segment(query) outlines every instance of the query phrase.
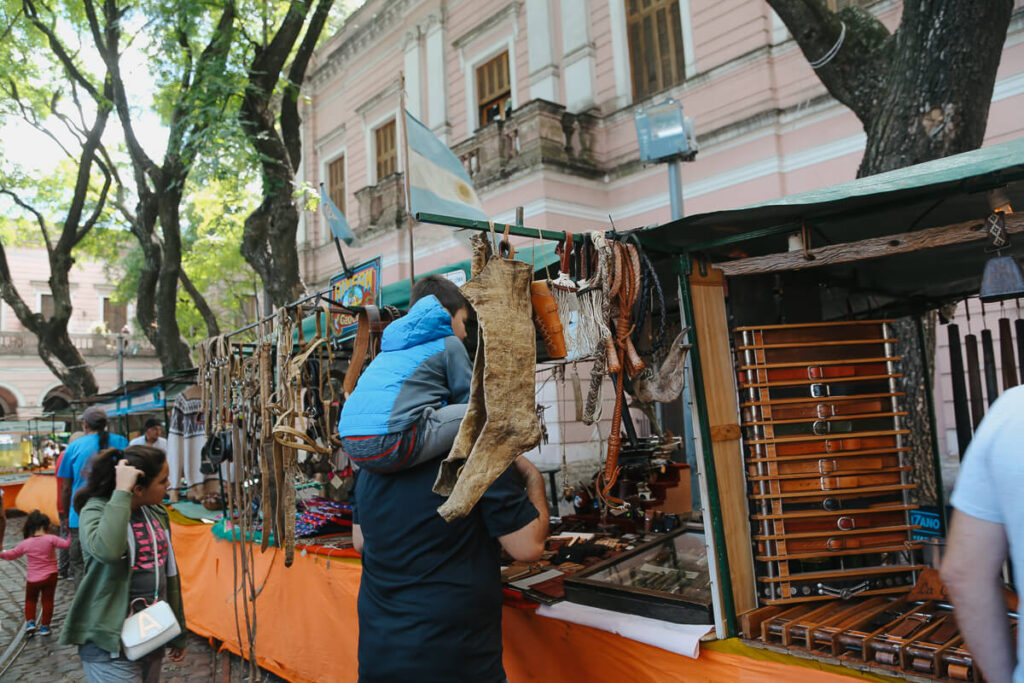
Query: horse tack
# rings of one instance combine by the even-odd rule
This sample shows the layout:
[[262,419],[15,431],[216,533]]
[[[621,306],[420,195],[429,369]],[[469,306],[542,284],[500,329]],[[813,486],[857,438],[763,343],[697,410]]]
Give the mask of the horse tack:
[[347,398],[353,391],[366,363],[371,360],[379,353],[382,333],[386,326],[399,317],[398,310],[390,306],[382,308],[371,305],[357,309],[357,331],[352,353],[344,380],[344,393]]
[[609,494],[619,475],[618,458],[621,447],[621,428],[623,419],[625,374],[634,378],[645,366],[632,344],[631,334],[633,330],[631,318],[632,310],[641,289],[641,275],[639,269],[639,256],[634,246],[616,242],[613,246],[615,257],[614,264],[621,270],[613,276],[613,289],[612,319],[614,346],[620,360],[620,369],[615,374],[615,401],[613,410],[604,469],[602,473],[602,492],[608,500],[618,503],[623,502]]

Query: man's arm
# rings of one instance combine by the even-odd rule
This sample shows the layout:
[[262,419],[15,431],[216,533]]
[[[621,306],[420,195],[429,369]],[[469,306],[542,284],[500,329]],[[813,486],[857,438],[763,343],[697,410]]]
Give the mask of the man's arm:
[[61,512],[65,520],[69,517],[71,508],[72,480],[67,478],[59,477],[60,487]]
[[361,530],[361,526],[358,524],[353,524],[352,529],[352,540],[354,549],[361,554],[363,549],[363,536]]
[[525,480],[527,497],[538,512],[538,517],[517,531],[499,537],[500,544],[514,559],[522,561],[535,561],[541,558],[549,531],[549,514],[543,477],[537,469],[526,457],[521,455],[515,460],[513,465]]
[[1010,683],[1016,662],[1016,654],[1007,616],[1007,608],[1003,595],[1002,569],[1008,550],[1005,528],[1002,524],[986,521],[956,510],[953,515],[946,553],[942,564],[941,575],[950,592],[954,606],[957,624],[986,679],[991,683]]

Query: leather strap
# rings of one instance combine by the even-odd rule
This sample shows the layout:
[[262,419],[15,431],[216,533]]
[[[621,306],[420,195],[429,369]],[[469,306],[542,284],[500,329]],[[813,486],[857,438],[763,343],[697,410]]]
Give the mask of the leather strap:
[[343,385],[346,398],[353,392],[371,349],[371,342],[372,324],[381,322],[379,310],[376,306],[366,306],[359,310],[357,316],[357,332],[350,361],[345,376]]

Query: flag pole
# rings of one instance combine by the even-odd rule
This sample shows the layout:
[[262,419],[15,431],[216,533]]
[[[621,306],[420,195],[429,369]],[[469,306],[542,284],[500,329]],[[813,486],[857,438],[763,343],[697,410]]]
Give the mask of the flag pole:
[[402,139],[403,149],[405,197],[408,222],[410,282],[410,291],[415,282],[414,247],[413,229],[414,219],[411,209],[411,196],[409,171],[410,165],[407,131],[405,84],[404,72],[400,72],[400,95],[402,122]]

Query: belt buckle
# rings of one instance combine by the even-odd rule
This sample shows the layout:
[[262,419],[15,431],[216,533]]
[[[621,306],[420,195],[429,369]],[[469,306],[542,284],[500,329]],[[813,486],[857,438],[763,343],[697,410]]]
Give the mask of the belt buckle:
[[837,519],[837,529],[847,531],[856,529],[856,523],[855,518],[848,516],[842,516]]
[[818,468],[819,474],[825,475],[826,474],[831,474],[837,470],[837,461],[834,459],[818,459]]
[[828,387],[826,384],[818,383],[812,383],[810,386],[810,394],[812,398],[823,398],[828,396]]
[[812,432],[816,435],[825,435],[830,433],[830,423],[824,420],[817,420],[812,423]]
[[819,419],[824,419],[835,415],[834,406],[827,404],[816,404],[816,414]]

